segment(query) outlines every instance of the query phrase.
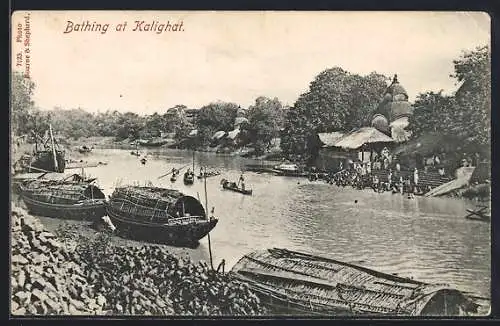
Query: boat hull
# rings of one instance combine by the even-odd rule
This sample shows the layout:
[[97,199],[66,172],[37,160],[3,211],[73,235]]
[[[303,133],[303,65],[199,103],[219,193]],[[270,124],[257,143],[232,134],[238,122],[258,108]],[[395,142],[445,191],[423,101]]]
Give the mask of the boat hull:
[[82,220],[95,221],[106,215],[106,208],[105,201],[101,200],[88,201],[87,203],[68,205],[47,203],[38,201],[26,196],[22,196],[23,201],[28,209],[29,212],[35,215],[56,218],[78,220]]
[[250,189],[246,189],[244,190],[239,188],[235,188],[228,186],[225,183],[223,186],[223,189],[228,190],[235,192],[237,192],[246,195],[252,195],[253,191]]
[[349,315],[378,316],[382,315],[405,316],[423,315],[430,316],[453,316],[477,313],[478,305],[459,291],[442,284],[429,284],[384,273],[332,259],[275,248],[266,250],[253,252],[244,256],[231,270],[231,274],[237,279],[248,284],[264,305],[274,314],[339,315]]
[[217,219],[206,220],[194,219],[190,221],[176,223],[174,222],[166,224],[150,223],[138,220],[133,216],[107,205],[107,215],[119,231],[119,233],[129,238],[151,242],[158,243],[176,245],[193,245],[197,244],[199,240],[205,237],[218,223]]

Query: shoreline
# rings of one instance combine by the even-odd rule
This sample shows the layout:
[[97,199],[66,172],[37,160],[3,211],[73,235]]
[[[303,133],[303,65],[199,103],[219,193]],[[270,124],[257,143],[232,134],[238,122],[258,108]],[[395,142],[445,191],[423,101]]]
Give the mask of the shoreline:
[[127,314],[163,316],[196,315],[208,316],[213,315],[220,316],[229,315],[256,316],[265,314],[266,310],[254,293],[250,291],[247,285],[236,280],[229,274],[211,270],[205,261],[193,262],[191,258],[170,252],[171,247],[163,247],[146,244],[137,247],[110,242],[110,234],[94,231],[94,238],[81,234],[79,228],[63,227],[50,231],[39,218],[31,215],[12,200],[12,265],[11,284],[12,288],[11,313],[17,315],[119,315]]

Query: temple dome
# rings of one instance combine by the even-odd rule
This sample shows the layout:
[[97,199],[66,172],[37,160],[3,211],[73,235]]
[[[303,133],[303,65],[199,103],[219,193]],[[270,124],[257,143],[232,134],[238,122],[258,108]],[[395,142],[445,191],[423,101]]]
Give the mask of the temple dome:
[[413,113],[412,107],[408,100],[408,95],[405,89],[399,82],[396,75],[394,75],[393,81],[386,91],[381,102],[380,103],[376,113],[384,115],[390,122],[394,121],[402,117],[409,116]]
[[371,126],[382,132],[386,133],[390,130],[389,125],[389,123],[387,119],[384,115],[380,114],[375,114],[372,119],[371,124]]

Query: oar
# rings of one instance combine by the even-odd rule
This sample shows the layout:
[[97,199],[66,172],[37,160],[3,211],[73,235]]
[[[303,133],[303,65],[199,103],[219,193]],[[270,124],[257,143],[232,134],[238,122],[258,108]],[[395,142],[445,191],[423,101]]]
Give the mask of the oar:
[[[171,171],[167,173],[158,177],[158,179],[160,179],[171,174],[172,174],[173,171]],[[186,167],[190,165],[191,164],[188,164],[184,166],[179,169],[176,170],[179,171]]]

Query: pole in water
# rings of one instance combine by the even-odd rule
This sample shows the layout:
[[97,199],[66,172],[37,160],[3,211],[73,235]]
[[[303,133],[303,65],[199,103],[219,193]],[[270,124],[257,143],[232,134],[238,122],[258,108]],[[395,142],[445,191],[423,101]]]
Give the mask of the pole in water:
[[[207,191],[206,174],[204,177],[204,182],[205,200],[206,208],[207,220],[210,220],[210,218],[208,214],[208,202]],[[208,239],[209,255],[210,259],[210,263],[212,270],[214,270],[212,253],[211,246],[210,231],[207,235]]]

